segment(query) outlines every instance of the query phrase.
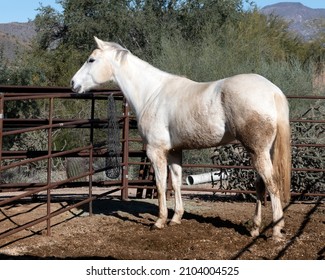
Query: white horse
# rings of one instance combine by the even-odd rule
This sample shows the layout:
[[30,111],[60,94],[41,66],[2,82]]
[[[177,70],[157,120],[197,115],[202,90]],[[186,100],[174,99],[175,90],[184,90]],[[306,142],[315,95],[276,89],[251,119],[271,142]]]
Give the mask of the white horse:
[[251,154],[252,163],[259,175],[256,186],[257,190],[257,202],[253,221],[254,225],[251,231],[251,236],[258,236],[261,223],[261,203],[265,190],[265,185],[270,194],[273,213],[273,238],[278,240],[282,238],[281,230],[284,226],[283,213],[281,199],[288,202],[290,195],[291,160],[289,114],[288,104],[286,98],[279,88],[263,77],[255,74],[242,74],[212,82],[202,83],[195,82],[186,78],[163,72],[135,56],[128,50],[115,43],[105,42],[95,37],[98,48],[94,50],[88,59],[71,80],[71,86],[74,92],[83,93],[107,82],[113,80],[119,85],[138,120],[138,128],[143,140],[147,145],[147,154],[154,167],[158,192],[159,216],[153,228],[163,229],[167,222],[166,190],[167,166],[169,166],[175,198],[175,209],[170,225],[180,224],[184,210],[181,197],[182,174],[181,159],[182,149],[193,149],[213,147],[225,144],[237,138]]

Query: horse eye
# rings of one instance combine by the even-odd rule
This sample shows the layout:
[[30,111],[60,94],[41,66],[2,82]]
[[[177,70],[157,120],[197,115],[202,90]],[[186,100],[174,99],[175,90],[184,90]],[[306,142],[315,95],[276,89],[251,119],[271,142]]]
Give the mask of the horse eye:
[[88,61],[88,63],[92,63],[96,60],[94,58],[90,58]]

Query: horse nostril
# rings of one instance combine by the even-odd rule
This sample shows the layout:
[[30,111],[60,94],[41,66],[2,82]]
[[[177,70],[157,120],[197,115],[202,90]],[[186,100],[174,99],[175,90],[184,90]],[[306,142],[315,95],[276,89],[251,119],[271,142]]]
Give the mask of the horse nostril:
[[78,93],[80,91],[81,87],[82,86],[76,86],[75,82],[74,82],[72,79],[70,83],[72,91]]

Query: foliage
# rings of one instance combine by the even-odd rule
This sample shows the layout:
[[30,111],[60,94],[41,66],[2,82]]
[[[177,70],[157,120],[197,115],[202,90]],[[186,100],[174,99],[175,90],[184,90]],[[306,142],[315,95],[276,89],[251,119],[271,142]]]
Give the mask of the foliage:
[[[314,71],[312,63],[302,62],[299,58],[297,53],[288,50],[293,49],[293,45],[298,44],[298,39],[294,38],[289,34],[284,32],[280,27],[284,23],[275,23],[278,19],[272,18],[268,20],[263,16],[256,12],[252,12],[244,16],[237,22],[226,22],[219,33],[208,33],[202,40],[190,43],[186,38],[176,34],[172,37],[164,37],[162,41],[162,48],[161,55],[156,58],[153,63],[166,71],[186,76],[197,81],[209,81],[223,78],[241,73],[257,73],[262,75],[269,79],[281,88],[286,95],[312,95],[314,90],[313,85],[313,79]],[[260,26],[258,29],[254,26]]]
[[[275,72],[280,63],[280,69],[286,71],[285,75],[289,84],[296,84],[290,77],[291,68],[298,66],[302,75],[311,63],[318,62],[315,69],[321,67],[324,58],[322,45],[323,39],[320,35],[318,41],[304,43],[289,32],[287,23],[276,17],[266,17],[253,8],[245,11],[241,0],[219,1],[197,0],[143,0],[113,0],[109,1],[87,0],[57,0],[64,10],[60,13],[49,6],[40,6],[39,12],[34,21],[38,33],[31,51],[26,53],[11,67],[16,69],[1,76],[7,81],[0,81],[7,84],[60,86],[68,86],[70,78],[83,62],[94,47],[93,35],[105,40],[118,42],[143,59],[169,71],[203,81],[219,78],[243,72],[257,72],[271,77],[276,76]],[[284,75],[280,72],[279,77]]]

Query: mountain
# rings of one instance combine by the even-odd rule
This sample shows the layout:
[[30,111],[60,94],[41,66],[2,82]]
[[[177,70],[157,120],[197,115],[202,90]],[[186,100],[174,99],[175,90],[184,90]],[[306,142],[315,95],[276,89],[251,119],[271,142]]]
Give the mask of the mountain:
[[294,32],[301,36],[303,39],[308,40],[312,39],[320,33],[318,32],[325,32],[325,9],[314,9],[307,7],[302,4],[298,2],[281,2],[276,4],[266,6],[261,9],[260,12],[266,15],[272,14],[281,17],[286,21],[289,22],[289,29]]
[[10,23],[0,24],[0,53],[3,53],[3,58],[10,60],[14,60],[18,52],[22,50],[30,48],[32,38],[36,35],[35,27],[34,23],[31,21],[26,23]]

